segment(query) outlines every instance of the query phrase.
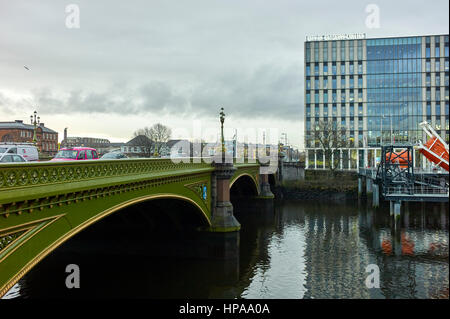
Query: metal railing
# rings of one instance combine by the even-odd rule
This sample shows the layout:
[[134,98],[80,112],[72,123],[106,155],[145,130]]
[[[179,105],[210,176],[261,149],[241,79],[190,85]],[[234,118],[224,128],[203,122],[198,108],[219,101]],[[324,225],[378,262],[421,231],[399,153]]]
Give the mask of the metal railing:
[[384,189],[384,194],[387,196],[391,195],[414,196],[419,196],[428,195],[433,196],[449,196],[449,188],[439,188],[423,186],[405,187],[397,186],[399,187],[393,187],[389,187]]

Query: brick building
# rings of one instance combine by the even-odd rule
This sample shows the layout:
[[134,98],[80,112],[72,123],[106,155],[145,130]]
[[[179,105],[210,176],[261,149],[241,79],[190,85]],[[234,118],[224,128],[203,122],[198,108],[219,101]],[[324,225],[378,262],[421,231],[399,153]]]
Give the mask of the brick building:
[[[33,143],[34,125],[26,124],[21,120],[16,120],[13,122],[0,122],[0,142],[29,143]],[[41,154],[48,156],[54,156],[58,150],[58,133],[44,126],[44,123],[40,123],[37,127],[36,131],[37,141],[37,146]]]

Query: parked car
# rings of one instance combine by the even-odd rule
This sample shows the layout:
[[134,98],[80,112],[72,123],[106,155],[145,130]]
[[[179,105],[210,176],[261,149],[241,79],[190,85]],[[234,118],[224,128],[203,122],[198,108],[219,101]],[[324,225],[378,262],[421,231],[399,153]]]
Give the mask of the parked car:
[[110,152],[105,154],[99,159],[125,159],[129,157],[125,154],[121,152]]
[[71,148],[64,148],[60,149],[60,150],[51,161],[62,161],[83,160],[87,160],[98,159],[98,155],[96,149],[92,148],[84,147],[73,147]]
[[18,154],[0,153],[0,163],[20,163],[27,162],[27,161],[22,155]]
[[39,157],[38,150],[36,146],[30,143],[29,144],[25,143],[24,144],[18,143],[0,143],[0,155],[3,154],[17,154],[22,156],[27,161],[38,161]]

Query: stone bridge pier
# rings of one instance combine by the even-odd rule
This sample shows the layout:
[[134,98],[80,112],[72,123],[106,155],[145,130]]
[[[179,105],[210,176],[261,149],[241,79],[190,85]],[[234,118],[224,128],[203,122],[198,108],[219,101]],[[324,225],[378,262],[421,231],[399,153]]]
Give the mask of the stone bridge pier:
[[211,226],[204,232],[206,253],[208,258],[224,260],[237,260],[239,256],[240,239],[239,232],[241,226],[233,214],[233,206],[230,200],[230,180],[236,170],[232,163],[214,163],[215,170],[212,175],[211,191]]

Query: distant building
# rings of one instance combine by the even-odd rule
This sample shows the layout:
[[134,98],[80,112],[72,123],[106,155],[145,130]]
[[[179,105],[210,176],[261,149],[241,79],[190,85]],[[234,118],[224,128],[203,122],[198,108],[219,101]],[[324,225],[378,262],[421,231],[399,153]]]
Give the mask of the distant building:
[[[13,122],[0,122],[0,142],[33,143],[34,129],[34,125],[26,124],[21,120],[16,120]],[[58,150],[58,133],[55,131],[45,127],[44,123],[40,123],[36,129],[37,147],[40,153],[47,156],[54,156]]]
[[64,131],[64,138],[61,144],[60,148],[81,147],[88,147],[95,148],[100,155],[107,153],[114,150],[120,150],[121,146],[126,143],[111,143],[108,139],[91,137],[67,137],[67,127]]
[[147,136],[143,135],[138,135],[123,145],[121,147],[121,152],[125,153],[127,156],[132,157],[149,157],[154,154],[153,153],[153,141],[150,140]]
[[170,140],[162,146],[161,153],[162,156],[179,157],[191,157],[193,153],[194,155],[193,145],[190,141],[186,140],[182,140],[176,139],[178,140]]

